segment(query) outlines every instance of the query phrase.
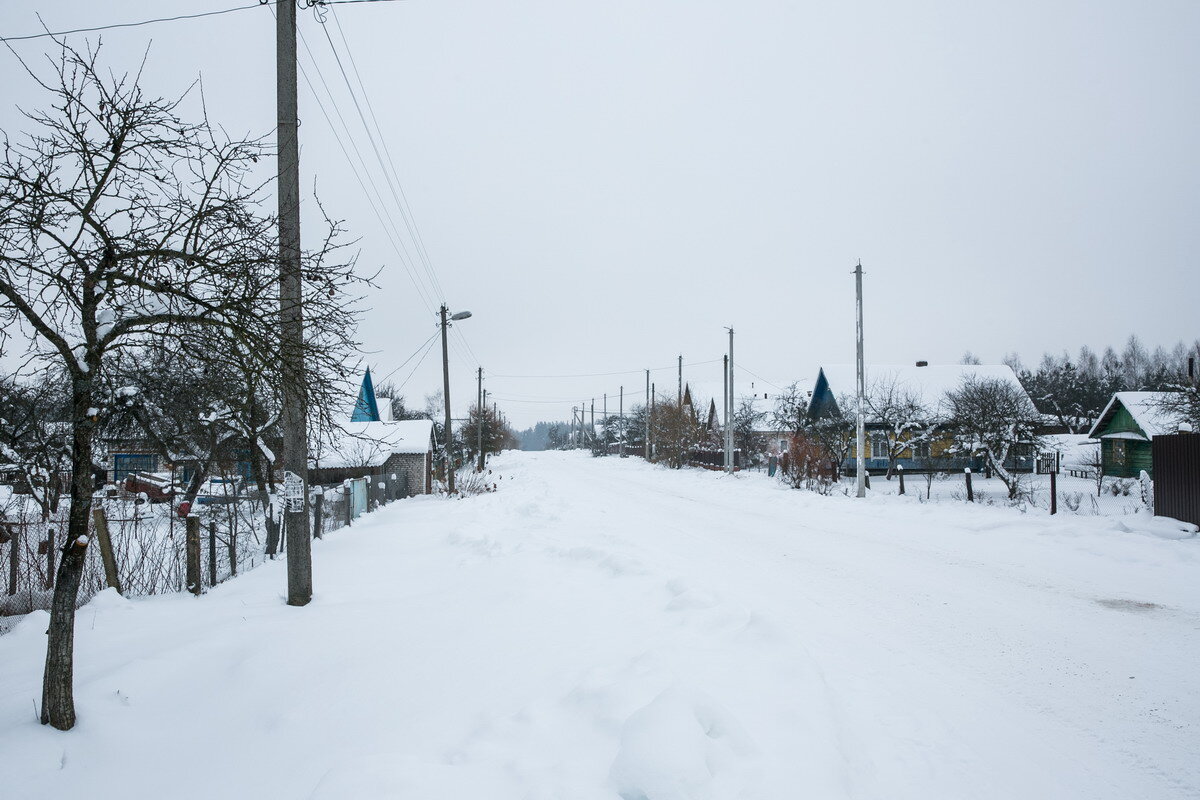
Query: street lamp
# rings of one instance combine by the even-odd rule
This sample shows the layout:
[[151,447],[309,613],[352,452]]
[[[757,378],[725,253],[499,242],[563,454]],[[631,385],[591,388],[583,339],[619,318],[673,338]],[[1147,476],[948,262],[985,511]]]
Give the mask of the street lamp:
[[444,432],[444,454],[449,494],[455,494],[455,478],[452,448],[452,432],[450,390],[448,364],[447,329],[449,321],[459,321],[472,317],[471,311],[462,311],[449,316],[448,308],[444,303],[440,308],[440,320],[443,358],[445,423]]

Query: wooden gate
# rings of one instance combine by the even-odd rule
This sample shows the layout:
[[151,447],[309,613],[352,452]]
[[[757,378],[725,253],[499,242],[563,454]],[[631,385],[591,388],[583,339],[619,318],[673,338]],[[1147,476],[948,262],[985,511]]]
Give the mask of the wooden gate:
[[1200,433],[1178,433],[1166,435],[1154,436],[1152,442],[1152,453],[1154,473],[1154,514],[1166,516],[1200,525]]

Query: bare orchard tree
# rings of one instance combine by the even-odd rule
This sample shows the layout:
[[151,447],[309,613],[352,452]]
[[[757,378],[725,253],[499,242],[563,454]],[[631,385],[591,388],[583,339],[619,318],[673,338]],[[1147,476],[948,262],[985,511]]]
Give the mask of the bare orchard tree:
[[867,387],[864,399],[866,412],[872,421],[882,425],[881,431],[886,441],[886,456],[888,463],[886,476],[889,481],[894,473],[895,462],[904,451],[930,441],[936,430],[931,410],[926,407],[920,394],[905,384],[894,374],[874,381]]
[[1036,451],[1039,415],[1026,393],[1019,385],[1001,379],[966,376],[958,387],[947,392],[945,399],[945,419],[953,438],[952,450],[984,457],[989,468],[1006,486],[1010,500],[1017,498],[1020,490],[1019,477],[1005,467],[1006,458],[1019,446],[1030,446]]
[[70,469],[70,429],[62,421],[65,412],[64,381],[48,375],[49,380],[26,384],[8,378],[0,379],[0,459],[20,470],[23,486],[38,506],[43,522],[48,521],[57,510],[64,485],[62,478]]
[[72,688],[74,609],[89,536],[94,441],[104,399],[105,377],[117,353],[137,351],[156,341],[198,327],[218,328],[266,361],[276,343],[266,310],[278,305],[274,221],[260,210],[261,190],[248,178],[256,162],[267,155],[257,141],[232,141],[206,123],[187,123],[178,114],[179,102],[148,96],[133,78],[113,75],[98,67],[96,50],[81,52],[62,45],[47,78],[28,72],[50,96],[48,111],[27,113],[31,131],[15,142],[5,134],[0,157],[0,316],[15,318],[35,368],[65,371],[69,383],[67,420],[71,428],[71,473],[69,523],[52,604],[40,720],[65,731],[76,723]]
[[854,443],[855,417],[853,411],[856,402],[852,396],[840,395],[835,402],[827,405],[823,411],[814,415],[806,414],[802,420],[802,425],[798,434],[813,443],[817,448],[830,462],[830,469],[834,475],[839,475],[843,464],[849,456]]
[[771,423],[774,430],[796,433],[803,429],[806,424],[811,393],[803,389],[800,384],[795,382],[784,388],[776,397],[774,407],[771,417]]
[[689,405],[679,403],[674,396],[660,397],[655,401],[652,438],[655,444],[655,461],[664,462],[672,468],[679,469],[686,465],[690,454],[704,440],[704,433],[700,424],[696,419]]

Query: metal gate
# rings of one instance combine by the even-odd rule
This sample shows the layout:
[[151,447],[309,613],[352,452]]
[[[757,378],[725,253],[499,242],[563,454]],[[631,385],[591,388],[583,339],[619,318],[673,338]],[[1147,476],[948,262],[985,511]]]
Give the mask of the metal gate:
[[1154,436],[1152,442],[1152,454],[1154,474],[1154,514],[1200,525],[1200,433],[1178,433],[1166,435]]

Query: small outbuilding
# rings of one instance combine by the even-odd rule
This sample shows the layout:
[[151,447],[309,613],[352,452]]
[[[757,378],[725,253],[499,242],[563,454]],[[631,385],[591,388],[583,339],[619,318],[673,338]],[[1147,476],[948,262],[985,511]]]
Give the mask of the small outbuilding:
[[407,485],[406,495],[427,494],[432,491],[433,439],[433,422],[427,419],[415,420],[351,422],[344,424],[341,435],[329,445],[310,455],[309,482],[315,485],[328,485],[340,483],[347,479],[384,474],[394,474]]
[[1116,392],[1086,436],[1091,439],[1098,439],[1101,444],[1102,473],[1107,476],[1137,478],[1143,470],[1153,478],[1152,440],[1154,436],[1177,432],[1177,420],[1162,408],[1162,401],[1168,392]]

